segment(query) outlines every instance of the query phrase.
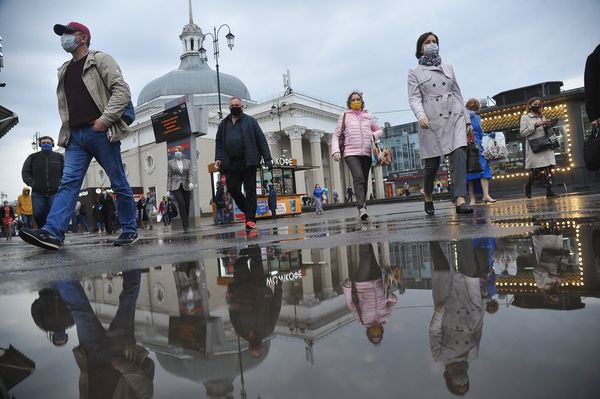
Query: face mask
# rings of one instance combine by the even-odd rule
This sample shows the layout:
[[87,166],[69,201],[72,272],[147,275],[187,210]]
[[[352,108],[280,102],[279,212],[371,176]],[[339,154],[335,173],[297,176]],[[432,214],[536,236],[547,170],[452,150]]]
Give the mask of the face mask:
[[540,111],[541,107],[540,105],[532,106],[534,105],[530,106],[530,111],[537,113]]
[[351,102],[350,106],[352,110],[360,110],[362,107],[362,101],[351,101]]
[[41,146],[42,151],[52,151],[52,144],[48,143],[42,143]]
[[438,45],[435,43],[428,43],[423,46],[423,54],[428,57],[435,57],[438,55],[439,49]]
[[174,152],[174,154],[175,158],[180,159],[181,159],[183,154],[181,153],[183,152],[178,151]]
[[67,52],[71,53],[75,51],[79,45],[80,44],[77,44],[75,40],[75,36],[71,34],[63,34],[61,37],[61,45],[63,49]]
[[240,107],[230,107],[230,113],[234,116],[240,116],[242,113],[242,108]]

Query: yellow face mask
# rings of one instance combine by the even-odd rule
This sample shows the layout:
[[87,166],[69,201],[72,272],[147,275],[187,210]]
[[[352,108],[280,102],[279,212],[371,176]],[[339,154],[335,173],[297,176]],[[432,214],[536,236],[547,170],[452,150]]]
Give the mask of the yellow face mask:
[[350,106],[352,110],[360,110],[362,107],[362,100],[358,99],[356,100],[351,100]]

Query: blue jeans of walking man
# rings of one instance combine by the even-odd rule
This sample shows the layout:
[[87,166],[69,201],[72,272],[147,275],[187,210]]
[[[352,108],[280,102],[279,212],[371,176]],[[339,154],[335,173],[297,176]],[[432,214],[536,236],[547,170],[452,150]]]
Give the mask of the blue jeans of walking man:
[[59,240],[63,241],[75,208],[81,186],[92,158],[95,158],[104,170],[110,180],[112,191],[117,195],[117,205],[118,219],[123,233],[137,233],[136,218],[136,210],[132,190],[128,182],[123,166],[120,150],[120,142],[110,142],[107,137],[106,132],[97,132],[91,127],[70,129],[70,138],[65,151],[65,162],[62,180],[46,222],[42,228],[55,236]]

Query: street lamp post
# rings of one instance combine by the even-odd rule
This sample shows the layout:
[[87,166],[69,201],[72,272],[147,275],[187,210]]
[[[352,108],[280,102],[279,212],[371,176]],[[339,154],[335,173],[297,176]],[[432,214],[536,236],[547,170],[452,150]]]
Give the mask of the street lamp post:
[[[281,121],[281,117],[283,113],[287,110],[288,106],[289,105],[285,102],[280,102],[278,98],[273,104],[270,111],[271,117],[273,120],[276,116],[278,119],[279,127],[279,131],[282,131]],[[291,109],[290,112],[291,114]]]
[[32,144],[31,142],[32,149],[34,152],[38,151],[39,147],[39,140],[41,136],[39,132],[35,132],[34,136],[33,134]]
[[[207,36],[211,36],[213,40],[213,46],[215,62],[216,64],[217,82],[219,109],[218,116],[219,114],[219,119],[223,119],[222,113],[221,94],[220,85],[219,62],[219,47],[218,38],[220,30],[224,27],[227,27],[228,31],[227,35],[225,36],[227,40],[227,44],[230,50],[232,50],[234,43],[234,36],[231,32],[230,27],[226,24],[222,24],[219,28],[213,27],[213,33],[207,33],[203,35],[202,43]],[[199,50],[201,62],[207,62],[206,48],[205,50],[202,44]]]

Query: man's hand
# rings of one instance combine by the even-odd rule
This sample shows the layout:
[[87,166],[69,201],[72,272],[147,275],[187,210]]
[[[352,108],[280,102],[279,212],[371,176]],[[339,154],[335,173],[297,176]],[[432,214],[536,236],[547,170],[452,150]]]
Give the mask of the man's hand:
[[216,160],[214,163],[214,165],[215,169],[219,170],[221,165],[221,160]]
[[340,152],[337,152],[332,155],[334,161],[339,162],[341,157],[341,156]]
[[420,127],[424,129],[428,129],[429,127],[429,122],[427,117],[423,115],[424,116],[419,117],[418,119],[418,123]]
[[591,122],[591,125],[596,128],[600,126],[600,118],[598,119],[597,119]]
[[105,125],[100,119],[96,119],[94,122],[93,127],[94,130],[99,132],[103,132],[107,131],[109,126]]
[[434,310],[435,312],[439,313],[443,313],[445,312],[445,308],[444,303],[439,303],[435,305]]

